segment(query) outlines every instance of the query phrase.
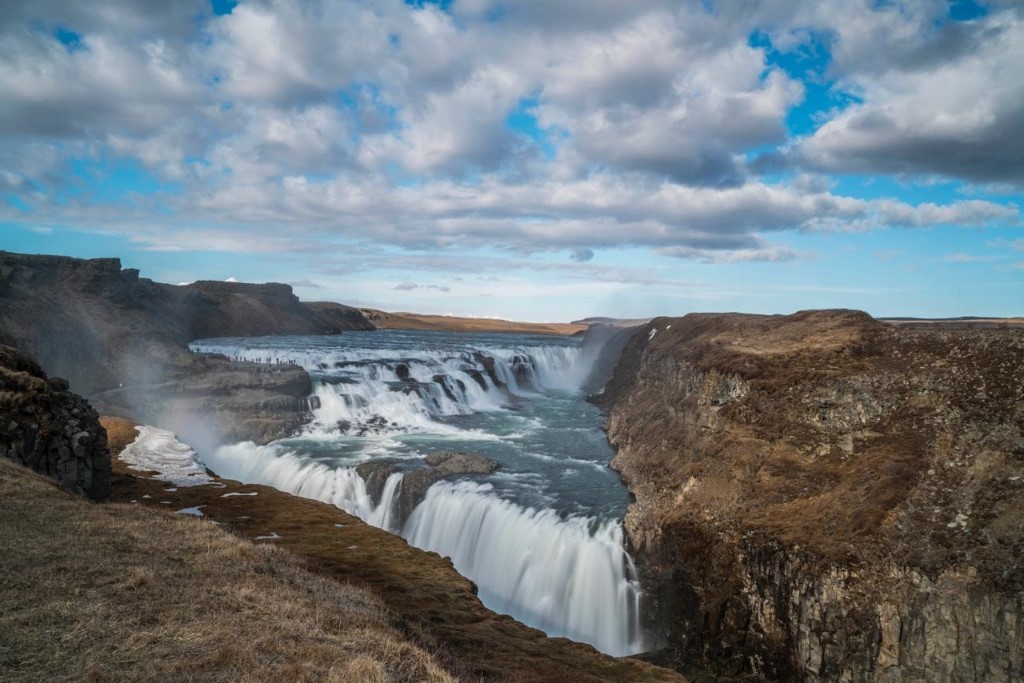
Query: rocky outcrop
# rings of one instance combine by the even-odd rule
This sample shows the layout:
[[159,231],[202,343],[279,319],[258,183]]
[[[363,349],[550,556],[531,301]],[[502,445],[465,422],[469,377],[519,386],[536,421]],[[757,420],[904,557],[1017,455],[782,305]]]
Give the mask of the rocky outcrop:
[[599,394],[613,377],[615,368],[625,347],[641,327],[637,326],[599,324],[592,324],[584,335],[582,346],[583,353],[590,361],[590,369],[581,388],[585,394]]
[[310,419],[308,398],[312,392],[312,381],[304,369],[293,365],[264,365],[255,363],[230,361],[224,357],[196,355],[187,365],[165,367],[159,381],[147,384],[133,384],[95,394],[89,399],[102,414],[127,418],[171,430],[203,450],[214,448],[222,442],[251,441],[265,443],[293,434]]
[[610,411],[609,436],[618,451],[614,463],[636,497],[624,523],[647,594],[648,625],[662,647],[656,660],[681,668],[704,660],[720,675],[749,675],[770,680],[843,681],[1014,681],[1024,676],[1024,422],[1024,333],[1010,330],[898,330],[853,311],[817,311],[785,316],[697,315],[652,321],[628,343],[601,400]]
[[441,479],[470,474],[490,474],[500,467],[497,462],[483,456],[468,453],[449,451],[439,451],[429,454],[424,460],[426,466],[403,471],[397,463],[385,461],[369,461],[356,466],[356,471],[365,480],[368,492],[376,503],[380,502],[387,480],[392,474],[403,472],[401,483],[395,503],[396,507],[394,511],[399,521],[404,522],[419,503],[423,501],[428,488]]
[[303,302],[303,306],[314,314],[323,329],[340,331],[347,330],[367,331],[377,329],[359,309],[334,302]]
[[4,456],[56,480],[61,486],[102,502],[109,497],[111,464],[106,432],[98,421],[98,415],[83,398],[69,391],[67,381],[56,377],[48,378],[37,364],[13,348],[0,345],[0,457]]

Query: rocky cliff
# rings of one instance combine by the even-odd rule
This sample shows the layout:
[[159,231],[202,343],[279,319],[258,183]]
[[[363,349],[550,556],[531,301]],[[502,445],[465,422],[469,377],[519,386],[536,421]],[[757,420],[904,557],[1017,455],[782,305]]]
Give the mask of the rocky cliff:
[[99,422],[97,414],[83,398],[68,391],[68,383],[59,377],[48,378],[37,364],[13,348],[0,345],[0,457],[6,457],[50,477],[66,488],[99,501],[106,500],[111,490],[111,461],[106,432]]
[[630,339],[600,400],[610,410],[609,437],[618,450],[614,463],[636,496],[625,523],[648,596],[648,625],[663,646],[656,659],[681,669],[703,661],[719,674],[778,680],[835,681],[1015,681],[1024,677],[1024,334],[1011,330],[899,330],[852,311],[817,311],[785,316],[706,315],[655,319]]
[[138,270],[122,269],[119,259],[81,259],[0,252],[0,341],[28,353],[49,372],[69,378],[71,388],[89,397],[100,411],[177,429],[198,443],[213,438],[265,441],[283,436],[301,425],[305,418],[304,398],[311,390],[309,377],[298,367],[269,368],[233,363],[223,358],[200,358],[189,352],[187,342],[201,337],[331,333],[374,328],[358,310],[333,303],[303,304],[288,285],[200,281],[186,286],[167,285],[140,278]]
[[320,334],[374,327],[355,309],[335,304],[316,304],[311,307],[299,301],[289,285],[202,281],[179,287],[141,278],[137,269],[122,269],[119,259],[78,259],[56,256],[28,255],[0,252],[0,342],[19,348],[37,360],[48,371],[68,378],[73,388],[86,395],[135,382],[150,371],[149,366],[168,363],[176,365],[188,364],[186,342],[202,337],[286,334]]

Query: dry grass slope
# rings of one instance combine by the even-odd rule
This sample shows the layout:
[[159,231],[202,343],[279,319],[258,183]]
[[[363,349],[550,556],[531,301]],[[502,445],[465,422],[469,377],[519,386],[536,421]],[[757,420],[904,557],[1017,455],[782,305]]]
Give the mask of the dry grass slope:
[[244,541],[205,521],[124,505],[93,505],[58,490],[51,482],[12,463],[0,459],[0,680],[10,683],[21,681],[351,681],[452,681],[427,652],[410,643],[393,626],[393,617],[371,593],[312,574],[297,558],[277,548]]

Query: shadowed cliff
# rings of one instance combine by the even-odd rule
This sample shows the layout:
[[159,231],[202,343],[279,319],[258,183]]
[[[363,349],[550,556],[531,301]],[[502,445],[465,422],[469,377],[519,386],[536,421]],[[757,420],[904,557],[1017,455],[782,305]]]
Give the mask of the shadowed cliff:
[[202,337],[298,334],[329,334],[347,330],[368,330],[374,327],[355,309],[327,302],[308,306],[299,301],[289,285],[202,281],[182,286],[168,285],[139,277],[138,270],[121,268],[120,259],[85,259],[0,252],[0,341],[28,353],[49,372],[68,378],[73,389],[87,395],[138,380],[152,362],[183,363],[187,342]]
[[309,377],[298,367],[263,368],[252,364],[232,363],[223,358],[194,356],[187,348],[187,342],[202,337],[337,333],[346,330],[370,330],[374,326],[356,309],[333,303],[303,304],[288,285],[202,281],[179,287],[140,278],[137,269],[122,269],[119,259],[85,259],[0,252],[0,341],[31,355],[49,374],[67,377],[73,390],[89,397],[98,410],[176,428],[197,442],[220,439],[251,439],[262,442],[285,435],[304,422],[304,399],[311,390]]
[[66,380],[48,377],[37,364],[13,348],[0,345],[0,460],[5,457],[55,479],[62,487],[101,502],[109,496],[111,465],[106,433],[99,422],[97,414],[83,398],[69,391]]

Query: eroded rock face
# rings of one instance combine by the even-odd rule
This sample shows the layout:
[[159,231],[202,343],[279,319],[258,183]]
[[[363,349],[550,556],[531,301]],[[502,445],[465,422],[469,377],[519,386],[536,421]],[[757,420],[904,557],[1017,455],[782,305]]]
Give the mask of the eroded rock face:
[[111,465],[106,432],[99,423],[97,414],[85,399],[69,391],[67,381],[60,378],[48,378],[37,364],[13,348],[0,346],[0,454],[52,478],[63,487],[99,501],[109,498]]
[[601,324],[593,324],[584,334],[582,347],[584,354],[592,358],[590,370],[581,388],[585,394],[600,394],[611,379],[619,359],[626,345],[639,329],[639,325],[631,326],[616,326]]
[[1024,432],[1024,334],[1006,330],[896,330],[855,312],[835,311],[779,316],[699,315],[653,321],[627,345],[602,400],[610,409],[609,436],[619,452],[613,462],[637,497],[624,522],[648,596],[649,626],[663,646],[659,660],[679,667],[701,658],[721,673],[750,673],[767,679],[822,681],[1008,681],[1024,679]]
[[210,449],[223,442],[251,441],[265,443],[294,434],[310,419],[309,411],[317,405],[308,398],[313,389],[309,374],[298,366],[232,362],[217,356],[196,356],[189,364],[163,367],[163,375],[158,383],[130,385],[92,395],[90,400],[102,414],[129,418],[170,429],[201,449]]

